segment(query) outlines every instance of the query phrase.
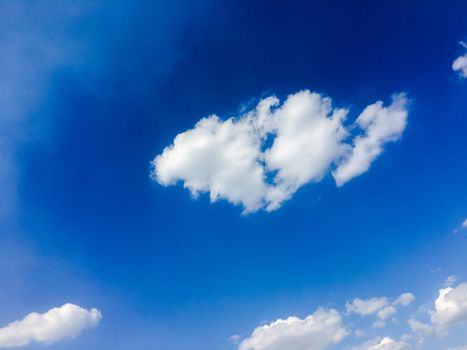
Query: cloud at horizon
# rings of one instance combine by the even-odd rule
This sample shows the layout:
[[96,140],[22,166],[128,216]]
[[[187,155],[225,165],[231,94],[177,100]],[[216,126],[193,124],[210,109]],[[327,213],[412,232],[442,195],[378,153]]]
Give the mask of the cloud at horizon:
[[[345,312],[334,309],[327,309],[321,306],[313,313],[303,318],[292,316],[274,321],[258,327],[247,337],[242,340],[238,335],[235,337],[238,350],[278,350],[282,349],[305,350],[323,350],[332,348],[347,339],[351,344],[343,347],[352,350],[399,350],[419,348],[423,344],[432,336],[439,338],[447,335],[450,329],[463,324],[467,323],[467,283],[462,283],[454,287],[442,288],[433,303],[427,306],[423,304],[418,307],[419,311],[411,311],[411,316],[404,323],[395,317],[400,308],[410,307],[416,297],[411,293],[402,293],[399,297],[392,299],[385,297],[373,297],[366,299],[355,298],[351,303],[347,302],[345,306]],[[382,325],[374,326],[367,330],[357,327],[358,318],[374,317]],[[391,319],[397,325],[403,328],[398,330],[398,336],[394,336],[394,329],[390,338],[385,329],[386,321]],[[425,316],[426,321],[422,322],[414,318]],[[358,338],[364,340],[359,340],[360,344],[354,344]]]

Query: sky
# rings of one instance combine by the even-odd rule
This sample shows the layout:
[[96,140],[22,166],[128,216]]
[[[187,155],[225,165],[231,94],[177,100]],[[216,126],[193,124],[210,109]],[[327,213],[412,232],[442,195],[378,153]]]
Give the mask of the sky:
[[198,350],[467,350],[467,3],[463,1],[281,1],[151,1],[95,0],[0,1],[0,348],[67,350],[81,349]]

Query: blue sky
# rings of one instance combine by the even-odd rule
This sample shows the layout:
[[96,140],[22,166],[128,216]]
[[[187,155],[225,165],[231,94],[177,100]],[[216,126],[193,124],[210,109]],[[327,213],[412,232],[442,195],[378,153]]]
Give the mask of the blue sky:
[[[388,350],[412,348],[447,350],[466,346],[467,296],[467,229],[462,225],[467,216],[467,124],[467,60],[464,42],[467,38],[467,4],[463,1],[294,1],[177,1],[74,1],[0,1],[0,199],[0,348],[9,342],[28,349],[73,349],[306,350],[345,349]],[[348,110],[345,120],[336,123],[347,135],[311,138],[315,124],[297,123],[300,134],[285,134],[291,125],[289,113],[279,111],[285,102],[321,104],[328,97],[333,107]],[[199,139],[198,120],[216,114],[216,126],[231,122],[238,135],[262,146],[238,159],[254,158],[245,169],[237,167],[229,141],[192,153]],[[62,327],[59,321],[42,338],[35,333],[22,343],[8,324],[33,312],[43,313],[68,303],[75,306],[53,310],[71,321]],[[368,166],[341,186],[336,186],[334,173],[357,152],[358,137],[369,149],[381,149]],[[329,344],[319,344],[305,317],[334,317],[330,310],[338,312],[337,330],[342,335]],[[264,139],[250,136],[260,129],[245,122],[249,111],[254,124],[258,119],[257,104],[274,95],[280,102],[270,108],[272,125]],[[316,177],[294,177],[289,170],[299,168],[301,176],[318,164],[300,152],[312,138],[314,149],[326,146],[316,159],[330,158]],[[303,338],[290,338],[276,344],[270,340],[284,336],[273,322],[295,316],[288,327],[300,327]],[[442,288],[454,288],[450,295],[461,310],[453,316],[435,307]],[[155,161],[179,134],[193,130],[193,144],[182,143],[179,150]],[[358,119],[364,109],[381,100],[373,115],[380,123],[371,132]],[[354,298],[383,304],[366,316],[350,310]],[[245,186],[253,168],[263,172],[267,190]],[[383,327],[375,325],[380,310],[393,306],[396,310]],[[277,190],[283,199],[274,210],[267,210],[270,193]],[[182,187],[203,178],[197,199]],[[391,95],[404,92],[404,105],[393,112]],[[283,135],[286,146],[303,140],[293,152],[272,144]],[[405,306],[395,300],[403,293],[410,293],[416,298]],[[415,319],[430,328],[422,332],[407,324]],[[253,196],[256,204],[245,210],[245,200]],[[216,202],[209,201],[215,187],[220,194]],[[400,120],[392,134],[388,132],[396,117]],[[336,146],[339,150],[329,156],[329,143]],[[294,93],[304,98],[297,102],[289,99]],[[383,337],[390,337],[394,343],[385,346]],[[328,123],[331,112],[319,120]]]

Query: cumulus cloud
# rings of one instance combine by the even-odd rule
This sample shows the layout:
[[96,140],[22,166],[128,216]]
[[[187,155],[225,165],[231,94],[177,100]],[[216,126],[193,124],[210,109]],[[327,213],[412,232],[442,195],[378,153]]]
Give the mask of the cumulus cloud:
[[403,341],[396,341],[389,337],[381,338],[383,339],[378,338],[370,340],[358,346],[351,348],[351,350],[404,350],[410,348],[409,344]]
[[436,326],[438,331],[445,332],[450,325],[461,324],[467,322],[467,283],[463,283],[454,288],[451,287],[440,289],[438,298],[435,301],[435,309],[431,313],[431,321]]
[[[359,345],[352,344],[352,339],[348,339],[347,345],[342,348],[353,350],[402,350],[422,347],[424,343],[428,343],[431,337],[436,336],[444,339],[444,348],[448,350],[451,340],[446,336],[451,326],[467,324],[467,283],[462,283],[457,286],[440,289],[432,309],[424,304],[406,321],[406,329],[396,338],[397,332],[402,329],[403,323],[392,322],[393,327],[389,329],[392,333],[393,338],[385,337],[381,330],[389,319],[395,320],[394,316],[400,307],[411,305],[415,299],[413,293],[403,293],[398,298],[375,297],[367,299],[361,299],[357,298],[345,305],[346,313],[340,313],[339,311],[320,308],[313,314],[304,319],[293,317],[278,320],[269,324],[255,329],[251,336],[240,343],[239,350],[311,350],[332,348],[349,334],[354,334],[353,341],[357,339],[363,339]],[[368,324],[360,318],[349,320],[353,313],[361,316],[374,315],[375,319],[371,330],[367,329]],[[369,338],[371,334],[376,338]],[[421,320],[414,319],[419,316]]]
[[377,312],[385,307],[389,304],[389,300],[385,297],[377,298],[379,297],[373,297],[368,299],[362,299],[358,298],[354,299],[351,303],[346,303],[346,308],[347,312],[352,313],[358,314],[363,316],[373,314]]
[[295,317],[290,317],[286,319],[279,319],[267,325],[261,326],[255,329],[249,338],[242,341],[238,350],[323,350],[334,344],[338,343],[348,335],[349,331],[343,326],[341,314],[337,310],[318,309],[316,312],[303,319]]
[[27,315],[21,320],[15,321],[0,329],[0,348],[6,348],[24,346],[34,342],[48,344],[63,339],[75,337],[80,334],[83,330],[96,326],[102,317],[100,311],[96,309],[87,310],[76,305],[70,304],[66,304],[57,308],[53,308],[42,314],[33,312]]
[[391,105],[385,108],[380,100],[367,108],[357,119],[356,127],[362,129],[362,135],[357,136],[352,143],[346,142],[352,134],[343,126],[348,110],[333,107],[331,99],[310,91],[305,90],[291,95],[282,103],[274,95],[261,100],[255,108],[236,118],[222,119],[215,115],[201,119],[193,128],[177,135],[172,144],[153,160],[153,177],[160,184],[166,186],[181,182],[195,197],[202,193],[209,193],[211,201],[224,199],[235,205],[242,205],[246,213],[264,209],[269,211],[277,209],[302,186],[311,182],[318,182],[327,174],[332,172],[339,186],[369,169],[371,162],[382,152],[384,144],[399,138],[406,124],[407,112],[407,98],[402,94],[394,96]]

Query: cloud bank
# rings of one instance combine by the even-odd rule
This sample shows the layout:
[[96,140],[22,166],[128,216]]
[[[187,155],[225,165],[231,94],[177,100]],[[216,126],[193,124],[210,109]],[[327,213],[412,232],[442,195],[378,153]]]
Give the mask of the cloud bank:
[[[454,287],[442,288],[431,306],[422,304],[404,323],[393,317],[401,308],[410,306],[416,298],[410,293],[403,293],[399,297],[391,299],[386,297],[374,297],[366,299],[355,298],[352,302],[346,303],[344,312],[334,309],[319,308],[312,314],[302,319],[293,316],[284,319],[280,319],[258,327],[249,336],[238,343],[241,338],[237,336],[238,350],[323,350],[336,348],[354,350],[404,350],[421,348],[426,340],[434,336],[447,340],[443,347],[448,349],[449,337],[444,337],[453,327],[467,324],[467,283],[462,283]],[[360,324],[361,319],[373,316],[382,326],[373,326],[369,329],[362,330],[362,326],[368,328],[368,323],[364,322]],[[388,319],[393,319],[392,328],[383,330]],[[414,318],[425,317],[423,322]],[[352,345],[358,338],[358,343]],[[390,337],[385,332],[391,333]]]
[[7,348],[24,346],[34,342],[49,344],[64,339],[78,336],[82,331],[96,326],[102,318],[100,311],[94,308],[90,310],[85,309],[73,304],[66,304],[57,308],[53,308],[42,314],[33,312],[27,315],[21,320],[15,321],[0,329],[0,348]]
[[348,113],[347,109],[333,107],[331,99],[315,92],[304,90],[291,95],[282,103],[276,97],[271,96],[261,100],[254,109],[238,117],[224,120],[215,115],[201,119],[193,128],[177,135],[172,144],[154,159],[152,176],[160,185],[167,186],[182,182],[194,197],[202,193],[209,193],[212,202],[224,199],[235,205],[242,205],[246,214],[262,209],[269,211],[277,209],[301,187],[308,183],[321,181],[326,174],[331,173],[339,187],[368,170],[372,163],[383,151],[384,145],[400,138],[406,126],[408,113],[406,96],[402,94],[393,95],[391,105],[384,106],[382,100],[366,107],[349,129],[345,127],[344,122]]

